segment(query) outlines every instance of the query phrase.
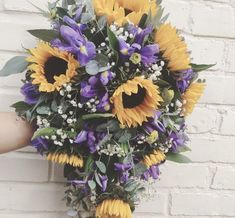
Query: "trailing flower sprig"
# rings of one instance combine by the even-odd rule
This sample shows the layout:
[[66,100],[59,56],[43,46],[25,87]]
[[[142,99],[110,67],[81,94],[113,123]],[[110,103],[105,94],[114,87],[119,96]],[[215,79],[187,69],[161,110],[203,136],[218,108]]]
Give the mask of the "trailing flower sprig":
[[191,63],[190,54],[186,43],[177,30],[170,23],[166,23],[167,15],[163,17],[163,10],[160,0],[88,0],[84,1],[72,0],[60,0],[48,4],[48,11],[42,13],[49,18],[52,24],[52,29],[34,30],[28,32],[39,39],[38,44],[33,48],[26,51],[29,55],[15,57],[8,62],[1,72],[0,75],[5,76],[15,73],[27,72],[21,91],[26,99],[13,105],[17,113],[31,123],[35,130],[32,140],[32,145],[49,161],[64,165],[64,175],[68,181],[65,199],[69,207],[68,214],[72,216],[79,215],[84,209],[90,213],[90,217],[111,218],[130,218],[132,213],[144,194],[145,186],[160,177],[160,166],[167,160],[179,162],[187,162],[191,160],[179,153],[188,151],[185,119],[193,110],[205,87],[205,81],[198,79],[199,72],[207,69],[213,65],[198,65]]

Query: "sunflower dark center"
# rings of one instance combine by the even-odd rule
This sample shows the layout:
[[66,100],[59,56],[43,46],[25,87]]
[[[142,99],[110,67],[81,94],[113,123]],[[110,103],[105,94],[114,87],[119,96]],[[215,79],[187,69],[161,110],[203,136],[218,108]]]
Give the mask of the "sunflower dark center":
[[140,105],[144,101],[146,94],[146,89],[141,87],[142,86],[138,85],[138,91],[135,95],[135,93],[132,93],[130,96],[124,93],[122,94],[123,104],[124,108],[130,108],[128,109],[134,108]]
[[125,9],[125,16],[126,16],[131,13],[133,12],[133,11],[129,9]]
[[45,77],[49,83],[55,83],[54,76],[58,76],[62,74],[65,74],[68,68],[68,62],[58,57],[50,57],[46,62],[44,66]]

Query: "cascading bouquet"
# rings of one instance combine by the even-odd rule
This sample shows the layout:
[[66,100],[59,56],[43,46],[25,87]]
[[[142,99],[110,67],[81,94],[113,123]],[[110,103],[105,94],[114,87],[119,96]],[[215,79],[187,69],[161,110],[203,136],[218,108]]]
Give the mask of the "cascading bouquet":
[[165,22],[168,16],[163,16],[163,9],[160,0],[65,0],[49,3],[49,12],[42,12],[51,19],[53,29],[47,30],[28,30],[31,34],[40,40],[35,48],[27,50],[28,57],[17,56],[10,60],[1,71],[2,76],[26,71],[26,76],[21,91],[26,99],[13,105],[19,115],[31,123],[35,129],[32,144],[40,154],[45,155],[48,160],[64,165],[64,174],[68,181],[65,198],[69,209],[69,215],[81,217],[80,212],[85,210],[90,212],[90,217],[103,218],[130,218],[141,196],[144,192],[146,183],[159,178],[159,165],[163,164],[166,159],[178,162],[187,162],[191,160],[179,153],[190,150],[186,145],[187,140],[185,119],[193,110],[205,87],[204,81],[198,79],[198,72],[208,69],[211,65],[200,65],[192,64],[186,44],[175,28]]

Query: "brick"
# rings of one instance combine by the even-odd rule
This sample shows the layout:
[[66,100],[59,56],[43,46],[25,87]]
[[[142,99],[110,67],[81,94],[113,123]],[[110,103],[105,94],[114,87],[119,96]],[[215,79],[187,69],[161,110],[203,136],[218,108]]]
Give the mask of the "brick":
[[228,112],[224,114],[221,128],[221,133],[225,135],[235,135],[235,124],[234,126],[235,120],[235,111],[228,110],[230,111],[226,111]]
[[[167,193],[156,192],[154,198],[155,199],[145,199],[138,205],[136,209],[136,213],[144,213],[146,212],[156,214],[164,214],[166,212],[167,206],[167,197],[168,199]],[[151,194],[153,194],[152,192]]]
[[6,210],[21,211],[34,212],[38,211],[47,212],[65,211],[65,202],[62,201],[64,194],[65,189],[63,185],[51,184],[43,184],[21,183],[0,183],[0,196],[1,194],[0,203],[0,210]]
[[211,137],[210,139],[201,137],[199,138],[192,138],[191,136],[191,143],[190,147],[192,148],[192,152],[187,153],[187,156],[191,158],[193,161],[198,162],[212,162],[231,163],[235,163],[234,148],[235,142],[235,138],[216,138]]
[[219,119],[219,115],[217,110],[213,108],[201,107],[196,107],[191,115],[186,120],[188,127],[187,129],[189,133],[205,133],[210,132],[216,130],[218,125]]
[[201,3],[192,3],[191,19],[191,23],[192,33],[198,35],[214,36],[225,37],[235,37],[235,21],[233,15],[233,9],[231,6],[223,4],[207,3],[209,4]]
[[19,213],[5,214],[1,214],[0,212],[0,218],[68,218],[68,216],[64,213]]
[[205,192],[198,192],[200,193],[195,192],[187,193],[172,193],[172,199],[171,214],[174,215],[183,215],[194,216],[198,215],[199,216],[204,215],[213,216],[211,215],[218,216],[230,216],[234,217],[235,215],[235,196],[233,193],[229,194],[230,193],[213,192],[209,192],[203,191]]
[[209,39],[194,37],[188,37],[187,35],[186,39],[187,44],[188,43],[189,50],[191,51],[192,61],[193,63],[202,64],[215,64],[217,65],[210,69],[213,69],[215,70],[219,69],[223,69],[225,64],[224,60],[225,52],[225,45],[224,41],[220,40],[213,39]]
[[217,189],[235,189],[235,171],[234,167],[218,167],[213,181],[212,188]]
[[[18,1],[10,0],[4,0],[4,6],[6,10],[15,11],[35,12],[39,12],[39,11],[35,6],[36,6],[40,8],[44,10],[47,10],[47,4],[48,0],[41,0],[40,3],[36,0],[29,0],[31,1],[23,0],[16,0]],[[32,5],[36,5],[34,6]]]
[[160,176],[160,180],[156,182],[156,187],[159,188],[184,188],[197,187],[204,188],[209,187],[210,181],[210,173],[208,167],[204,166],[197,166],[189,164],[175,164],[169,161],[168,161],[163,165],[162,165],[160,169],[162,174]]
[[4,15],[0,14],[0,29],[8,30],[6,31],[2,31],[1,34],[0,49],[2,50],[23,52],[24,51],[23,47],[26,48],[31,48],[35,47],[36,43],[36,39],[27,32],[27,30],[32,29],[40,29],[49,28],[49,24],[47,20],[41,16],[35,15],[24,15],[16,16]]
[[47,182],[48,180],[48,162],[46,161],[38,155],[21,155],[16,154],[12,155],[8,155],[0,156],[0,166],[1,176],[0,181],[14,181],[19,182],[17,181],[34,182]]

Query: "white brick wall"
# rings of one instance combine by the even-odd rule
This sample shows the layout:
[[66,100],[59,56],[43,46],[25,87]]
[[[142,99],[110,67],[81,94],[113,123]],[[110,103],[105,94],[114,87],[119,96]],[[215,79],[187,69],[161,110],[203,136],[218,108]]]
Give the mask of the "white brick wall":
[[[210,63],[218,63],[211,71],[202,73],[203,77],[207,79],[207,90],[200,103],[193,114],[188,120],[188,130],[192,139],[191,144],[193,151],[187,155],[193,160],[193,164],[183,165],[168,163],[161,167],[162,174],[161,179],[156,185],[157,191],[155,199],[149,202],[144,202],[138,209],[135,218],[194,218],[235,217],[235,102],[234,88],[235,84],[235,0],[163,0],[167,12],[171,13],[170,20],[182,30],[191,50],[195,62]],[[29,147],[24,150],[0,156],[0,218],[63,218],[67,217],[63,212],[66,208],[61,200],[63,196],[63,183],[62,169],[55,165],[48,164]],[[26,0],[0,0],[0,66],[12,55],[23,52],[22,46],[29,47],[34,45],[35,41],[25,30],[32,28],[48,27],[48,24]],[[19,91],[21,74],[7,78],[0,78],[0,111],[9,111],[9,105],[21,98]],[[47,0],[29,0],[41,7],[45,7]]]

